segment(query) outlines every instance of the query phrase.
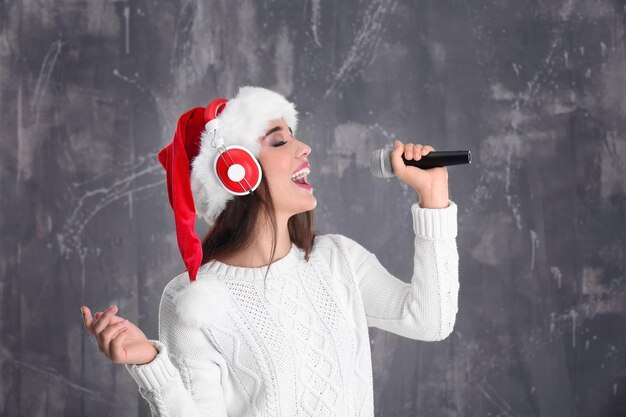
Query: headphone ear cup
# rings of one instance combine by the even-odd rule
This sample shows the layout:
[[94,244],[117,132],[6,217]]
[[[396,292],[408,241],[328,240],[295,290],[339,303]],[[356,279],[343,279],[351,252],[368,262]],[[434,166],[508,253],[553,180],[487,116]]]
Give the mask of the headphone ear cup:
[[258,188],[262,177],[262,172],[260,164],[255,156],[246,148],[234,145],[228,147],[216,157],[214,164],[214,171],[221,185],[230,193],[236,195],[246,195]]

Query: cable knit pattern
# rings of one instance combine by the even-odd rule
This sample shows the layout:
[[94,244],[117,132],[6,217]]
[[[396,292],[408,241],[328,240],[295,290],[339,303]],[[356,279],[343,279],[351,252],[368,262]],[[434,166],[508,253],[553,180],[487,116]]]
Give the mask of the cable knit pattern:
[[[304,252],[294,245],[286,256],[272,264],[265,280],[266,268],[235,267],[214,261],[201,267],[196,280],[217,280],[231,296],[197,301],[216,304],[224,312],[212,320],[183,320],[176,313],[177,296],[190,285],[187,273],[181,274],[166,285],[159,308],[159,340],[150,340],[159,352],[152,362],[142,365],[125,365],[143,397],[148,401],[153,417],[258,416],[342,416],[373,416],[373,388],[368,326],[377,327],[406,337],[427,341],[443,340],[452,332],[458,307],[457,205],[451,201],[446,209],[424,209],[415,204],[411,207],[415,237],[414,266],[409,284],[393,276],[380,264],[375,255],[344,235],[317,236],[309,262],[304,261]],[[212,309],[195,308],[191,311],[208,312]]]

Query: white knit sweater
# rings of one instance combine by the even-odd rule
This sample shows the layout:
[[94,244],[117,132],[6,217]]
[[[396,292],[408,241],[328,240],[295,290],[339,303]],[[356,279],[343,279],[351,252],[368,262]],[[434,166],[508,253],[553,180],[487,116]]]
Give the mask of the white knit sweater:
[[405,283],[390,274],[371,253],[354,241],[342,235],[317,235],[309,262],[304,261],[304,252],[294,245],[288,255],[272,264],[268,276],[264,278],[266,267],[252,268],[235,267],[213,261],[201,267],[196,283],[217,283],[226,290],[208,301],[206,295],[185,299],[186,304],[196,303],[194,313],[213,317],[199,325],[188,318],[182,319],[181,293],[191,285],[186,272],[168,283],[163,292],[159,313],[159,340],[150,340],[160,353],[148,364],[126,366],[150,406],[153,416],[199,417],[204,416],[373,416],[373,394],[371,359],[368,326],[376,327],[410,338],[427,341],[443,340],[452,332],[456,316],[458,291],[457,206],[451,201],[446,209],[423,209],[416,203],[411,207],[415,236],[414,268],[410,283]]

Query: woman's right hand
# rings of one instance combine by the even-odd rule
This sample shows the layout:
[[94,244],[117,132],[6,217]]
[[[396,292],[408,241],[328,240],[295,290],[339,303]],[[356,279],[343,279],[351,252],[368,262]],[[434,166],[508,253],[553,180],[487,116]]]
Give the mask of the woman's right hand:
[[117,305],[112,305],[102,313],[97,313],[94,319],[89,308],[85,306],[81,307],[84,325],[87,330],[96,338],[99,349],[108,358],[113,362],[119,364],[145,364],[150,362],[157,356],[158,352],[156,348],[151,344],[143,332],[136,326],[129,321],[114,315],[117,311]]

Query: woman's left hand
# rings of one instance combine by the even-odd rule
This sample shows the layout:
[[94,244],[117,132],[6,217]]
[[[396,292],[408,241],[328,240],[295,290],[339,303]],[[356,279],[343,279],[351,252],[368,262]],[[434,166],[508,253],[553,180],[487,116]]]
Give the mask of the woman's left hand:
[[420,195],[420,204],[422,208],[444,208],[448,206],[448,173],[446,167],[439,167],[427,169],[422,169],[415,167],[405,165],[402,159],[402,154],[408,160],[420,160],[422,156],[426,155],[430,152],[435,150],[432,146],[426,145],[408,143],[404,144],[396,139],[395,148],[391,153],[391,157],[394,174],[401,180],[413,188]]

